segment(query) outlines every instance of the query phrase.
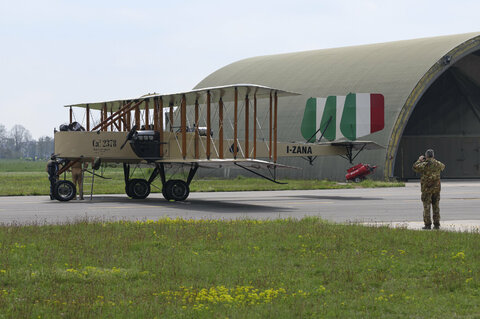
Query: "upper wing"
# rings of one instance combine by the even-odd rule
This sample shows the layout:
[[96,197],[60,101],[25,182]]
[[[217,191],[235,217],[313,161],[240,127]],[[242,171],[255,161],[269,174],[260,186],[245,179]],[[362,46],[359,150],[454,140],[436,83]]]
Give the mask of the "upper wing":
[[212,101],[217,101],[221,99],[224,102],[230,102],[235,100],[235,96],[255,96],[259,99],[268,98],[272,92],[276,93],[278,97],[291,96],[300,95],[297,93],[289,92],[279,89],[253,84],[236,84],[230,85],[198,89],[184,92],[169,94],[161,94],[155,93],[149,94],[136,98],[113,100],[101,102],[85,103],[66,105],[64,107],[71,107],[88,108],[92,110],[101,110],[106,107],[109,110],[116,110],[133,101],[140,102],[139,108],[143,110],[146,106],[146,102],[156,99],[161,98],[163,102],[163,108],[172,105],[180,106],[182,99],[185,99],[186,105],[194,106],[196,101],[202,102],[209,95]]

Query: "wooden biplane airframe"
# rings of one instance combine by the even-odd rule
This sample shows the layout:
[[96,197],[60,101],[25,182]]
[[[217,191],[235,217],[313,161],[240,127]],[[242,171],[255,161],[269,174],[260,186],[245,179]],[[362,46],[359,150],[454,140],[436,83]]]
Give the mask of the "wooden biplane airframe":
[[[380,148],[376,143],[365,141],[319,142],[319,131],[312,137],[313,143],[298,142],[294,143],[278,142],[278,98],[299,94],[263,86],[248,84],[238,84],[201,89],[175,94],[149,94],[136,99],[67,105],[70,112],[70,125],[74,122],[73,108],[83,108],[85,112],[85,130],[62,130],[54,133],[56,157],[69,161],[57,172],[59,176],[77,162],[92,162],[95,170],[102,163],[123,163],[126,195],[135,199],[144,199],[150,194],[150,185],[159,175],[162,186],[162,194],[166,200],[183,201],[188,197],[190,184],[199,167],[218,168],[232,166],[242,168],[277,183],[275,170],[286,166],[278,163],[278,157],[301,156],[311,161],[318,156],[339,155],[345,157],[352,162],[355,151]],[[76,188],[70,181],[59,180],[54,187],[54,197],[62,202],[75,198]],[[148,179],[130,179],[130,165],[149,164],[155,168]],[[188,177],[184,180],[167,178],[164,170],[167,165],[179,165],[189,168]],[[266,129],[260,128],[259,114],[262,114]],[[271,171],[270,177],[258,171],[262,169]],[[94,111],[100,119],[94,124]]]

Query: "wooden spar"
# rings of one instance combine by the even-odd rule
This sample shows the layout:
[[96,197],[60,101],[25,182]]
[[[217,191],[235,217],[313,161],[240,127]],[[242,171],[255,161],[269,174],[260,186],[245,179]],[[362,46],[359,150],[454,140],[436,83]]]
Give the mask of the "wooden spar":
[[137,130],[140,130],[141,126],[140,113],[140,109],[138,104],[135,108],[135,125]]
[[254,112],[253,119],[254,123],[253,128],[253,158],[256,159],[256,146],[257,128],[257,103],[256,92],[254,95]]
[[206,127],[206,154],[207,159],[210,159],[211,151],[211,134],[210,136],[211,128],[211,98],[210,91],[208,91],[207,94],[207,102]]
[[86,106],[86,130],[89,131],[90,131],[90,108],[88,104]]
[[[118,132],[119,131],[120,131],[119,123],[117,123],[120,118],[119,116],[117,121],[117,118],[116,120],[112,120],[111,123],[111,129],[112,133],[114,131],[114,127],[116,127]],[[113,111],[113,105],[110,109],[110,113],[112,116],[114,112]]]
[[199,106],[198,99],[196,99],[195,102],[195,117],[194,121],[195,129],[194,141],[195,155],[195,159],[199,159]]
[[269,159],[273,158],[272,157],[272,94],[270,91],[269,112]]
[[[101,111],[103,115],[102,117],[102,121],[100,122],[102,122],[106,119],[107,119],[108,116],[107,111],[107,103],[105,102],[102,108],[102,111]],[[101,129],[103,131],[107,131],[107,128],[106,127]]]
[[187,130],[186,125],[187,127],[186,118],[186,99],[185,95],[182,96],[181,105],[181,124],[182,144],[182,155],[183,159],[185,159],[187,154],[187,141],[186,136]]
[[148,130],[149,130],[149,101],[147,98],[145,101],[145,106],[144,113],[145,119],[144,121],[145,125],[145,129]]
[[123,108],[116,112],[111,116],[105,119],[100,123],[93,128],[92,131],[99,129],[101,130],[105,127],[109,125],[108,121],[113,121],[117,120],[116,116],[120,116],[130,111],[134,108],[138,106],[142,101],[137,101],[137,103],[133,105],[131,104],[135,102],[133,100],[128,103]]
[[219,158],[222,159],[224,158],[224,154],[223,135],[224,137],[223,130],[223,101],[221,97],[218,104],[219,106]]
[[[114,123],[116,126],[116,121],[111,121],[110,127],[112,128],[109,130],[114,131]],[[113,116],[113,109],[111,105],[110,112],[110,116]]]
[[277,161],[278,146],[277,141],[277,133],[278,129],[277,125],[278,111],[278,99],[277,92],[275,92],[274,101],[274,144],[274,163],[278,162]]
[[237,155],[237,141],[238,117],[237,110],[238,112],[238,94],[237,87],[235,87],[234,96],[234,136],[233,151],[234,159],[236,159]]
[[173,110],[173,106],[174,105],[170,104],[169,115],[170,128],[170,132],[173,132],[173,123],[174,119]]
[[126,127],[127,131],[130,131],[131,129],[131,112],[129,111],[125,113],[126,115],[126,125],[127,123]]
[[249,102],[248,93],[245,98],[245,144],[244,157],[247,158],[249,157]]
[[155,131],[158,131],[158,97],[154,97],[154,101],[153,118],[153,127]]
[[73,122],[73,110],[71,106],[70,105],[69,112],[69,116],[70,124],[74,123]]
[[[123,116],[119,116],[118,119],[118,126],[122,132],[126,130],[125,117]],[[118,108],[117,113],[125,104],[125,102],[122,102],[122,104],[118,104]],[[122,128],[122,124],[123,122],[123,126]]]
[[163,157],[163,148],[164,128],[164,119],[163,104],[163,100],[162,97],[160,97],[158,102],[159,102],[158,110],[159,108],[158,117],[159,117],[158,122],[158,128],[160,136],[159,135],[160,141],[160,156]]
[[[122,131],[122,117],[119,117],[118,120],[118,128],[119,132]],[[122,108],[120,107],[120,105],[118,109]]]

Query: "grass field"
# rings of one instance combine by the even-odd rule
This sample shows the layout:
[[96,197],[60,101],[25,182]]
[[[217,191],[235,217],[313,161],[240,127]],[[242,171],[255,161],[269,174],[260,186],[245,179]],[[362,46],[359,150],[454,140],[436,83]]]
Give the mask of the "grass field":
[[[324,189],[343,188],[366,187],[403,187],[405,183],[366,180],[358,184],[351,184],[339,183],[327,180],[282,180],[288,184],[284,185],[275,184],[269,181],[259,178],[252,178],[238,177],[234,181],[215,178],[194,179],[190,187],[192,192],[231,191],[279,190]],[[0,196],[29,195],[49,195],[49,189],[48,174],[45,172],[46,162],[36,162],[13,160],[0,160]],[[107,179],[95,178],[94,193],[99,194],[116,194],[125,192],[125,188],[123,176],[123,170],[120,166],[115,168],[108,168],[104,176],[112,179]],[[143,178],[148,179],[151,169],[139,169],[134,172],[133,178]],[[152,192],[161,192],[161,184],[158,180],[152,184]],[[67,173],[65,178],[70,179],[70,173]]]
[[421,232],[404,229],[377,228],[354,225],[333,225],[314,218],[298,220],[254,221],[250,220],[220,221],[169,220],[134,222],[80,222],[64,225],[0,226],[0,318],[457,318],[478,318],[480,314],[480,233]]

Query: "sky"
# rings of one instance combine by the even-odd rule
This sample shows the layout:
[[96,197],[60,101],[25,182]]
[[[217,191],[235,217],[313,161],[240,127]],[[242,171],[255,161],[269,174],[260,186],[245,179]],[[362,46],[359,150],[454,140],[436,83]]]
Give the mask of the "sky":
[[26,127],[35,139],[44,136],[53,136],[53,129],[68,121],[68,111],[63,105],[137,97],[149,92],[170,93],[188,91],[209,74],[224,66],[239,60],[255,56],[366,44],[480,31],[480,1],[408,0],[304,0],[286,1],[282,0],[202,1],[185,0],[129,1],[120,0],[70,1],[48,0],[0,0],[0,122],[9,130],[16,124]]

